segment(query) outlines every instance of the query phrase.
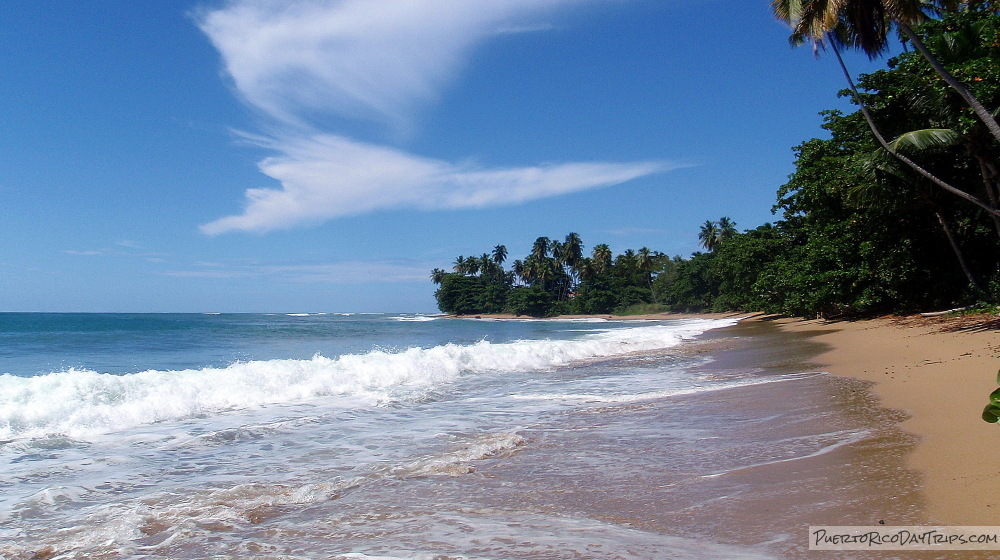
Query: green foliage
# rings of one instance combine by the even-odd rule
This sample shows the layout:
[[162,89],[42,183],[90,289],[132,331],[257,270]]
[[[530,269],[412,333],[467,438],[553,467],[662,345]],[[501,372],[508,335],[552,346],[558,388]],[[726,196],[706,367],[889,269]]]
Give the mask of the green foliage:
[[543,317],[551,314],[555,297],[553,293],[544,289],[540,285],[525,287],[517,287],[512,290],[508,299],[508,303],[507,310],[516,315],[526,315],[534,317]]
[[[982,419],[987,422],[992,423],[998,423],[1000,420],[1000,387],[991,393],[989,397],[989,402],[984,409],[982,413]],[[998,372],[997,379],[997,383],[1000,384],[1000,372]]]
[[[539,236],[528,256],[506,273],[496,246],[492,259],[487,255],[456,260],[456,273],[473,280],[442,282],[438,300],[442,311],[498,309],[528,314],[627,312],[652,303],[677,311],[725,310],[758,311],[806,316],[829,316],[947,308],[974,303],[1000,303],[1000,220],[920,174],[876,141],[862,113],[822,112],[826,137],[807,140],[795,148],[795,170],[777,191],[776,222],[740,233],[731,219],[707,220],[695,234],[707,252],[671,258],[644,248],[613,255],[608,245],[596,245],[588,258],[578,235],[570,233],[563,242]],[[907,52],[889,61],[888,68],[858,78],[860,98],[893,151],[904,154],[933,176],[994,207],[1000,204],[1000,146],[970,107],[917,52]],[[915,29],[932,53],[992,111],[1000,107],[1000,15],[991,2],[963,2]],[[431,277],[441,281],[443,271],[436,270]]]
[[602,314],[640,304],[647,304],[653,301],[651,288],[657,272],[672,263],[665,255],[644,247],[638,251],[628,250],[615,257],[607,245],[595,245],[591,257],[584,256],[582,240],[578,234],[569,233],[563,242],[542,236],[536,239],[528,256],[513,262],[509,271],[502,267],[508,256],[505,245],[496,245],[491,253],[476,257],[458,257],[454,264],[454,273],[447,273],[441,269],[432,270],[431,279],[441,287],[435,293],[440,311],[453,314],[508,313],[541,317],[559,314]]

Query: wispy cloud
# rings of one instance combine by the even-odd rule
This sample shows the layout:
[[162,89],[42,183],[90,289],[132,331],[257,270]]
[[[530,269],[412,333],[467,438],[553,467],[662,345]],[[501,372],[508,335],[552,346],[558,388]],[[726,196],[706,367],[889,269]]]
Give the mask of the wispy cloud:
[[62,253],[68,255],[86,257],[116,257],[141,258],[150,262],[167,262],[164,258],[171,255],[168,253],[143,251],[137,252],[132,249],[144,249],[137,244],[125,242],[119,242],[114,245],[121,248],[105,248],[86,250],[63,250]]
[[260,171],[281,182],[282,189],[251,189],[246,192],[247,203],[243,214],[225,217],[202,226],[202,232],[212,235],[237,230],[262,232],[388,208],[459,209],[513,204],[622,182],[668,169],[668,165],[656,161],[627,164],[603,163],[571,163],[512,168],[481,168],[414,156],[394,149],[356,142],[340,136],[324,135],[286,140],[271,145],[285,153],[260,162]]
[[433,102],[460,71],[474,48],[500,35],[553,29],[543,17],[553,17],[558,9],[581,5],[579,0],[491,0],[485,3],[462,0],[304,0],[279,2],[272,0],[231,0],[219,9],[197,13],[198,24],[217,48],[238,95],[265,118],[268,135],[251,139],[276,153],[258,164],[264,174],[280,182],[281,188],[248,188],[243,214],[224,217],[200,227],[209,236],[232,231],[268,231],[390,208],[453,209],[508,205],[623,182],[678,166],[659,162],[618,163],[575,162],[514,167],[483,168],[413,155],[395,148],[356,141],[321,126],[330,117],[381,122],[398,131],[409,131],[416,113]]
[[417,109],[436,100],[441,90],[456,76],[474,47],[501,29],[534,28],[545,24],[532,19],[576,0],[491,0],[485,3],[462,0],[306,0],[279,2],[272,0],[231,0],[221,9],[198,13],[198,24],[222,55],[227,74],[244,100],[267,115],[290,124],[305,125],[310,112],[382,121],[403,127]]

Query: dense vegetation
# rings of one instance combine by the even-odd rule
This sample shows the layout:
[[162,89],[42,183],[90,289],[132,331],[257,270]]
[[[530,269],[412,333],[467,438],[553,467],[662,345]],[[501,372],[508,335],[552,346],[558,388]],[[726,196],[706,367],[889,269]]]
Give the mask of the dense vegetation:
[[515,260],[509,270],[503,266],[507,258],[507,248],[498,244],[491,253],[475,257],[457,257],[452,274],[436,268],[432,273],[432,280],[440,286],[436,293],[439,308],[444,312],[457,314],[508,313],[537,316],[560,314],[595,314],[622,311],[634,305],[652,303],[654,277],[659,277],[674,266],[674,261],[661,253],[642,248],[638,251],[629,250],[615,256],[607,244],[596,245],[589,256],[585,256],[583,243],[578,234],[570,233],[562,242],[544,237],[535,240],[530,254],[521,260]]
[[926,18],[927,11],[899,12],[878,2],[855,0],[846,4],[883,7],[874,20],[883,22],[882,36],[869,37],[851,17],[823,18],[816,7],[834,3],[774,0],[776,12],[795,26],[795,39],[863,49],[875,55],[885,46],[890,21],[907,36],[907,43],[918,48],[890,60],[885,70],[861,76],[855,91],[843,90],[860,109],[850,114],[830,110],[823,114],[828,138],[808,140],[795,148],[795,171],[777,191],[776,221],[741,233],[727,218],[703,225],[699,237],[705,250],[688,258],[670,257],[645,249],[612,257],[607,245],[599,245],[585,258],[579,236],[572,234],[559,244],[540,237],[528,258],[515,262],[511,272],[501,268],[507,251],[499,245],[491,255],[457,261],[454,274],[435,270],[439,308],[448,313],[514,312],[519,314],[604,313],[648,302],[675,310],[754,310],[799,315],[830,315],[920,310],[1000,300],[1000,132],[992,116],[1000,105],[1000,11],[989,2],[918,2],[920,8],[936,6],[935,17]]

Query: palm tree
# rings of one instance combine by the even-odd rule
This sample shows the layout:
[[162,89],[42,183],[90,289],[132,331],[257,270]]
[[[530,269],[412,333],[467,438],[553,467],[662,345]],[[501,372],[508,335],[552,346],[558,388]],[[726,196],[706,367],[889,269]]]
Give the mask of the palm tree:
[[583,245],[581,237],[576,232],[572,232],[567,235],[563,244],[564,245],[565,259],[566,263],[572,268],[577,266],[579,262],[583,257]]
[[474,276],[478,274],[480,269],[480,260],[475,257],[470,257],[465,260],[465,270],[468,275]]
[[[970,194],[940,179],[906,156],[894,149],[878,129],[845,64],[838,45],[856,46],[873,56],[886,47],[885,30],[878,31],[879,22],[870,22],[867,36],[862,37],[857,34],[865,27],[859,24],[865,19],[857,14],[864,13],[868,4],[879,4],[884,0],[844,0],[830,4],[831,0],[772,0],[775,15],[793,26],[793,33],[790,39],[796,45],[810,39],[817,47],[829,43],[848,83],[854,99],[875,138],[881,147],[922,176],[945,190],[978,206],[993,216],[1000,216],[1000,209],[994,204],[989,204]],[[841,10],[848,10],[846,6],[853,10],[852,17],[842,22]],[[888,29],[884,12],[880,23]],[[918,0],[900,0],[901,4],[911,3]],[[903,13],[903,9],[894,9],[892,13]],[[881,44],[877,38],[881,36]]]
[[479,272],[481,276],[492,277],[494,276],[494,271],[499,268],[494,263],[489,254],[483,253],[478,260],[479,262]]
[[596,276],[597,273],[595,269],[594,262],[591,258],[582,257],[578,265],[578,276],[581,282],[586,281]]
[[594,247],[592,253],[594,270],[599,275],[611,271],[613,254],[608,244],[599,244]]
[[921,54],[941,78],[956,91],[985,125],[996,140],[1000,142],[1000,127],[993,115],[972,92],[954,77],[928,49],[920,37],[910,26],[928,20],[925,10],[948,12],[958,10],[963,3],[949,0],[938,0],[933,2],[926,0],[771,0],[775,15],[793,26],[792,42],[798,44],[808,40],[821,45],[826,38],[834,45],[858,48],[873,58],[885,52],[888,44],[888,32],[892,23]]
[[[894,150],[915,151],[953,147],[964,144],[967,150],[977,162],[983,182],[983,186],[991,205],[996,206],[1000,203],[1000,171],[994,161],[988,157],[983,146],[971,135],[963,135],[952,129],[924,129],[903,133],[889,144]],[[990,213],[996,231],[1000,236],[1000,215]]]
[[636,263],[637,267],[646,277],[649,288],[652,292],[652,273],[655,264],[653,259],[654,255],[648,247],[642,247],[638,252],[636,258]]
[[583,246],[581,237],[576,232],[571,232],[566,237],[563,243],[563,259],[570,272],[571,278],[575,285],[580,277],[580,267],[583,257]]
[[501,266],[505,260],[508,254],[507,248],[504,245],[500,244],[495,246],[492,253],[492,257],[493,261],[496,265]]
[[707,220],[701,227],[698,237],[702,246],[708,251],[712,251],[719,241],[719,228],[718,223],[710,220]]
[[520,280],[523,283],[527,283],[527,279],[525,276],[525,266],[524,262],[518,259],[514,261],[512,267],[512,271],[516,279]]
[[[915,188],[915,196],[902,198],[907,204],[918,207],[925,207],[936,219],[956,258],[958,264],[970,285],[978,292],[983,292],[969,266],[954,234],[935,195],[939,191],[931,189],[927,182],[921,181],[919,177],[908,176],[906,168],[894,164],[895,160],[882,156],[880,152],[873,155],[866,163],[865,167],[872,176],[872,180],[861,182],[848,191],[849,197],[857,203],[866,204],[883,204],[889,195],[877,191],[886,185],[873,171],[878,169],[888,176],[894,177]],[[949,138],[952,131],[948,130],[940,134],[933,134],[929,131],[915,131],[897,138],[894,144],[912,149],[925,149],[947,145],[945,138]]]
[[533,244],[531,254],[534,257],[538,259],[544,259],[548,257],[551,240],[546,237],[538,237]]
[[737,235],[736,223],[728,217],[722,217],[717,221],[718,229],[718,242],[722,242],[731,239]]
[[447,274],[446,271],[440,268],[434,268],[431,274],[431,278],[433,283],[439,285],[441,284],[445,275]]

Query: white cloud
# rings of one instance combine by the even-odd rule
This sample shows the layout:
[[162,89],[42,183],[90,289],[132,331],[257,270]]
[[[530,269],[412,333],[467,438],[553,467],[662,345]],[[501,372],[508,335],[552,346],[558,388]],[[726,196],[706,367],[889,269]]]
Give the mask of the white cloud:
[[246,193],[247,203],[243,214],[225,217],[202,226],[202,232],[212,235],[237,230],[262,232],[388,208],[459,209],[514,204],[586,189],[616,184],[673,167],[656,161],[625,164],[607,163],[573,163],[542,165],[531,167],[483,169],[414,156],[394,149],[356,142],[339,136],[324,135],[303,139],[288,139],[277,143],[285,153],[260,162],[260,171],[282,183],[282,189],[249,189]]
[[657,162],[621,163],[585,162],[494,168],[483,168],[422,157],[388,147],[362,143],[322,129],[317,123],[330,116],[385,123],[397,130],[408,130],[417,111],[436,100],[444,87],[455,77],[475,47],[502,34],[538,31],[554,28],[538,17],[551,15],[557,7],[579,7],[583,0],[230,0],[220,9],[197,14],[198,24],[221,53],[226,71],[243,100],[267,118],[271,136],[250,139],[277,154],[258,163],[262,173],[280,182],[281,188],[248,188],[244,212],[201,225],[202,232],[212,235],[232,231],[268,231],[390,208],[459,209],[511,204],[615,184],[676,166]]
[[310,112],[377,120],[404,127],[414,111],[435,100],[444,86],[454,77],[476,45],[500,32],[518,29],[542,29],[546,24],[531,19],[561,5],[569,5],[580,0],[378,0],[232,0],[222,9],[199,14],[198,24],[222,55],[226,70],[243,99],[269,116],[291,124],[304,125]]

